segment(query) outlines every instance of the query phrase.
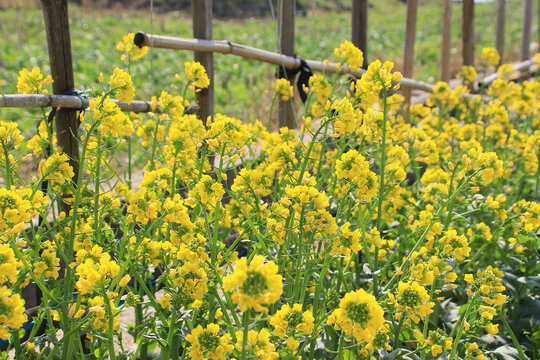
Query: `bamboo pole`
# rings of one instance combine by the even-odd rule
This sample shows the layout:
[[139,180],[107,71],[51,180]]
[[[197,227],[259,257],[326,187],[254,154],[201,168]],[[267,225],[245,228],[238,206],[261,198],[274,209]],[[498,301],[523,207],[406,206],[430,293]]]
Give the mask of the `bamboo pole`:
[[443,8],[442,31],[441,61],[441,80],[445,82],[449,82],[450,78],[450,71],[451,49],[451,28],[452,6],[452,0],[443,0]]
[[[57,95],[74,88],[74,80],[72,60],[67,0],[41,0],[46,30],[49,56],[51,69],[51,73],[53,80],[53,93]],[[78,123],[76,112],[61,112],[56,118],[55,123],[58,147],[70,158],[69,163],[73,168],[74,174],[73,182],[77,183],[77,178],[79,166]]]
[[[200,107],[198,113],[199,116],[206,126],[208,116],[213,116],[214,110],[214,72],[213,53],[205,52],[195,51],[194,56],[195,61],[201,63],[204,67],[210,80],[210,85],[206,88],[196,93],[196,100]],[[192,10],[193,32],[194,38],[212,40],[212,0],[192,0]]]
[[[532,65],[536,64],[536,60],[533,58],[528,60],[517,63],[513,65],[513,70],[517,72],[525,69],[529,69]],[[491,74],[480,80],[478,82],[486,86],[490,84],[495,80],[500,77],[499,73],[496,72]]]
[[[53,95],[31,94],[27,95],[17,94],[0,94],[0,108],[24,108],[47,107],[71,109],[81,109],[83,103],[80,97],[72,95]],[[152,109],[151,102],[147,101],[133,101],[129,104],[114,100],[123,112],[130,112],[141,113],[154,112],[158,113],[162,111],[159,102],[155,109]],[[187,108],[185,112],[188,114],[193,114],[198,110],[198,106],[192,106]]]
[[368,62],[367,57],[368,59],[368,0],[352,0],[351,21],[351,33],[352,43],[360,49],[363,53],[364,58],[362,68],[367,69]]
[[463,0],[462,6],[463,16],[463,20],[462,24],[463,30],[463,65],[474,66],[474,0]]
[[[284,55],[289,56],[293,56],[295,52],[295,0],[279,0],[279,52]],[[296,118],[293,106],[293,97],[292,97],[286,101],[279,99],[279,109],[278,114],[279,128],[283,127],[296,128],[297,124]],[[284,64],[279,64],[280,68],[286,68]],[[294,78],[288,79],[292,84],[294,82]]]
[[[414,48],[416,32],[417,12],[418,0],[407,0],[407,7],[406,32],[405,38],[404,59],[404,68],[403,75],[406,77],[412,78],[413,74],[414,64]],[[410,104],[411,89],[407,88],[403,90],[405,101]]]
[[[289,69],[300,67],[300,59],[295,57],[289,56],[238,44],[222,40],[203,40],[179,38],[167,36],[155,35],[150,35],[139,31],[135,36],[134,41],[137,46],[152,46],[156,48],[212,52],[234,55],[265,62],[276,65],[282,65]],[[339,71],[340,74],[349,74],[359,79],[365,72],[364,68],[357,71],[344,66],[338,70],[337,63],[317,61],[315,60],[305,60],[312,71],[329,74],[333,74]],[[403,78],[400,82],[402,87],[408,87],[429,92],[433,91],[434,85],[428,84],[424,82],[407,78]]]
[[500,56],[499,65],[504,63],[504,42],[505,36],[504,38],[505,18],[505,10],[506,0],[498,0],[497,7],[497,15],[496,38],[496,48]]

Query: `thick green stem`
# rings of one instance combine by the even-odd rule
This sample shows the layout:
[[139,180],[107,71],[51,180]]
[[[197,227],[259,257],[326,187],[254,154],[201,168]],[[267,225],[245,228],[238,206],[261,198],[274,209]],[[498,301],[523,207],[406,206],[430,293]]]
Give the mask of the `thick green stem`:
[[139,343],[140,348],[139,352],[141,360],[146,360],[147,356],[147,353],[148,343],[144,337],[142,336],[144,332],[142,328],[143,320],[143,311],[142,304],[136,304],[135,307],[135,329],[139,329],[141,327],[140,331],[136,334],[135,335],[135,340],[134,338],[135,342],[139,336],[141,337],[140,344]]
[[9,154],[5,143],[2,139],[1,143],[4,153],[5,160],[6,180],[6,186],[7,190],[10,190],[12,184],[11,167],[11,163],[9,158]]
[[[377,217],[377,228],[382,234],[382,207],[384,199],[385,174],[386,158],[386,129],[388,114],[387,94],[387,90],[385,87],[383,90],[383,120],[382,127],[381,152],[379,179],[378,204]],[[378,298],[378,279],[376,274],[374,271],[373,276],[373,285],[374,295]],[[378,249],[376,246],[374,260],[376,270],[378,267]]]
[[506,328],[511,338],[514,345],[514,346],[518,352],[520,357],[520,360],[526,360],[528,359],[524,353],[521,345],[515,335],[511,327],[507,321],[504,315],[501,314],[500,318],[502,322]]
[[177,316],[176,309],[174,309],[171,318],[169,326],[169,332],[167,342],[169,345],[169,354],[168,359],[179,359],[179,343],[178,334],[176,334],[176,326]]
[[251,311],[250,309],[249,309],[244,312],[243,317],[243,338],[242,345],[241,360],[246,360],[247,358],[247,347],[248,339],[249,323]]
[[102,152],[101,143],[101,135],[98,131],[97,136],[97,152],[95,169],[94,194],[94,227],[95,231],[94,235],[96,243],[99,244],[100,242],[101,227],[100,225],[99,204],[100,195],[101,163]]

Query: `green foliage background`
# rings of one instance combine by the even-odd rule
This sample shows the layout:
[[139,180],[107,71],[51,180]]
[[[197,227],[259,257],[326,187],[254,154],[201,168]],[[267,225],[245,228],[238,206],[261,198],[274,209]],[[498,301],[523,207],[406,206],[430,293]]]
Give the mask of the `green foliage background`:
[[[145,9],[122,8],[117,6],[103,7],[100,2],[82,1],[82,5],[70,4],[72,46],[76,88],[86,89],[97,83],[100,71],[106,76],[116,66],[125,67],[115,46],[124,34],[138,31],[184,37],[192,37],[191,14],[186,12],[154,13],[154,21],[151,25],[148,1]],[[229,55],[215,54],[216,110],[246,121],[266,118],[270,107],[270,88],[276,68],[267,64]],[[15,93],[18,70],[38,66],[46,73],[50,72],[42,13],[39,6],[19,2],[22,8],[5,5],[0,13],[0,32],[4,35],[0,46],[0,93]],[[350,12],[346,11],[348,2],[323,0],[309,1],[300,1],[305,11],[296,20],[296,51],[303,59],[334,60],[332,52],[341,42],[350,38]],[[398,0],[370,1],[368,60],[381,59],[394,61],[398,71],[402,62],[406,11],[406,5]],[[417,28],[415,78],[434,83],[439,75],[442,6],[440,1],[420,2]],[[157,49],[134,64],[137,99],[149,99],[159,89],[167,88],[174,81],[174,74],[182,71],[184,61],[192,60],[192,52]],[[270,16],[214,20],[214,39],[223,39],[273,51],[277,50],[276,21]],[[506,48],[505,61],[517,61],[519,52],[524,1],[508,1],[506,20]],[[494,46],[495,36],[496,3],[476,5],[475,36],[477,55],[485,46]],[[453,52],[452,71],[455,76],[461,65],[461,3],[453,3]],[[3,120],[22,121],[24,130],[34,132],[35,126],[22,111],[2,108],[0,115]],[[537,29],[536,18],[532,29]]]

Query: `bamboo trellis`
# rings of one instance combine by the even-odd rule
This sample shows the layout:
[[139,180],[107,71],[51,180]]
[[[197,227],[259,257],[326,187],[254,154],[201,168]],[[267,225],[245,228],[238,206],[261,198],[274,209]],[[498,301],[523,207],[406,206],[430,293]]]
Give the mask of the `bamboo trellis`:
[[[139,46],[151,46],[155,48],[196,51],[201,52],[215,52],[225,54],[229,54],[265,62],[290,69],[298,68],[301,64],[301,59],[297,57],[287,56],[282,54],[260,49],[223,40],[208,40],[147,34],[143,32],[138,32],[135,36],[134,43]],[[344,66],[339,67],[337,63],[312,60],[305,60],[312,71],[330,74],[334,74],[338,72],[341,74],[348,74],[353,76],[359,78],[365,73],[365,69],[354,70]],[[431,92],[433,91],[434,85],[408,78],[403,78],[400,82],[403,87]]]
[[[71,95],[53,95],[31,94],[27,95],[11,94],[0,95],[0,107],[24,108],[41,107],[47,107],[85,110],[85,103],[79,96]],[[120,102],[113,100],[123,112],[147,113],[150,112],[161,112],[161,108],[159,102],[154,109],[149,101],[133,101],[129,104],[124,102]],[[198,106],[191,106],[186,109],[186,113],[191,114],[198,110]]]

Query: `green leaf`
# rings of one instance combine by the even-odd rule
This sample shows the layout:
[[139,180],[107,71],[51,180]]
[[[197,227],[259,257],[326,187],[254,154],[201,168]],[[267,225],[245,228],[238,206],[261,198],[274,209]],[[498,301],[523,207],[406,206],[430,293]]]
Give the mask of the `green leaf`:
[[485,353],[488,354],[493,354],[495,355],[497,359],[504,360],[508,360],[512,359],[521,360],[518,351],[514,348],[508,345],[505,345],[498,348],[493,351],[489,351]]

